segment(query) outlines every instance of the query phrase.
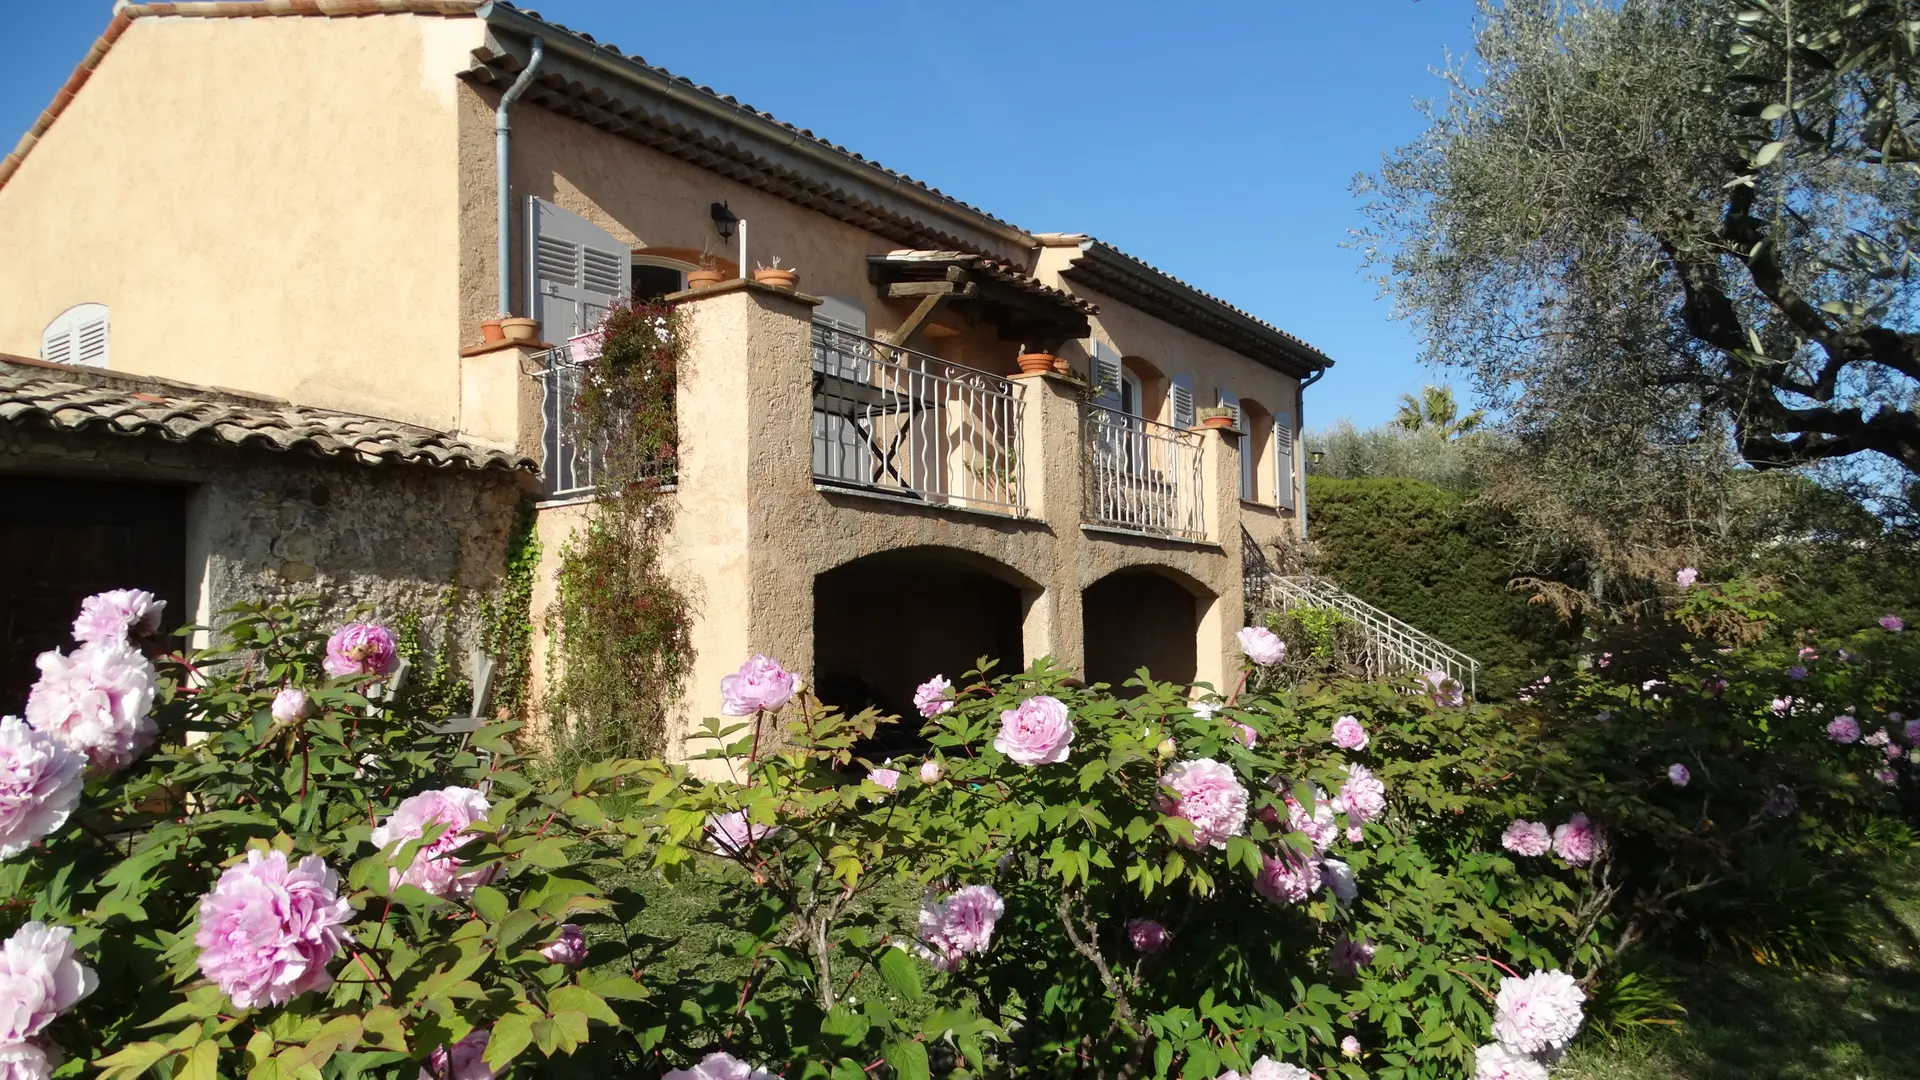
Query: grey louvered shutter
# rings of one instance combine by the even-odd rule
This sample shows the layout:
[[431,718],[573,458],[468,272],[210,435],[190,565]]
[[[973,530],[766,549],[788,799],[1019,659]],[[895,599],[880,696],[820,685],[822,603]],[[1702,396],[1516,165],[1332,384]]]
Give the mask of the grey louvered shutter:
[[1247,433],[1240,401],[1235,393],[1225,388],[1219,388],[1217,392],[1220,407],[1229,409],[1232,414],[1232,429],[1243,433],[1239,439],[1241,486],[1240,497],[1245,500],[1254,499],[1255,477],[1251,438]]
[[1295,440],[1294,418],[1292,412],[1282,412],[1275,415],[1273,433],[1273,448],[1276,464],[1275,475],[1276,505],[1285,509],[1291,509],[1295,507],[1297,481],[1294,446]]
[[604,229],[543,199],[529,199],[533,292],[530,315],[541,323],[541,335],[548,341],[558,341],[598,325],[609,307],[624,294],[630,277],[631,250]]
[[1197,423],[1193,387],[1193,378],[1189,375],[1176,375],[1170,380],[1171,420],[1173,426],[1184,429],[1193,427]]
[[1120,355],[1116,350],[1102,342],[1095,340],[1090,342],[1091,376],[1095,393],[1095,404],[1118,411],[1122,408],[1121,386],[1122,368]]
[[49,362],[106,368],[108,364],[108,307],[98,303],[86,303],[73,306],[60,314],[43,331],[40,358]]

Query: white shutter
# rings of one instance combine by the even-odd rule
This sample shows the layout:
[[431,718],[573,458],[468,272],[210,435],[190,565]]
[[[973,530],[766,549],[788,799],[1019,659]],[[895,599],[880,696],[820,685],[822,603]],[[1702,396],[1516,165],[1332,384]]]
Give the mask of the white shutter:
[[1276,506],[1290,510],[1295,506],[1297,481],[1294,445],[1295,439],[1294,418],[1290,412],[1282,412],[1275,415],[1272,444],[1276,463],[1275,476]]
[[97,303],[84,303],[69,308],[49,323],[43,331],[40,358],[50,362],[106,368],[108,363],[109,328],[108,307]]
[[1095,404],[1118,411],[1122,406],[1121,393],[1122,365],[1119,353],[1105,343],[1095,340],[1090,342],[1091,376],[1095,393]]
[[1248,500],[1254,499],[1254,466],[1251,439],[1246,430],[1242,408],[1237,395],[1224,387],[1217,390],[1219,406],[1231,410],[1233,429],[1242,433],[1239,440],[1241,484],[1241,499]]
[[1171,408],[1170,412],[1172,425],[1182,429],[1194,427],[1196,423],[1196,415],[1193,391],[1193,378],[1189,375],[1174,375],[1170,382]]
[[530,198],[529,222],[532,292],[530,316],[541,323],[540,334],[547,340],[555,342],[598,325],[609,307],[625,294],[631,271],[631,250],[612,235],[580,216],[539,198]]

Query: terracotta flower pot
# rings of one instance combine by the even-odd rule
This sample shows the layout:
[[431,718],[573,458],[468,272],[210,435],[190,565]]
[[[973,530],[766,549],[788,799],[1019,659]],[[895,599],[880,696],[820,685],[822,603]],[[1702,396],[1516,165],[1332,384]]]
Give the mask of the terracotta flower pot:
[[752,274],[752,278],[755,282],[787,290],[796,290],[798,274],[794,271],[781,269],[757,269]]
[[484,344],[497,344],[506,340],[502,325],[502,319],[497,317],[481,320],[481,326]]
[[1233,418],[1230,413],[1221,415],[1209,415],[1200,418],[1201,426],[1214,429],[1230,429],[1233,424]]
[[688,289],[700,289],[709,288],[719,284],[727,279],[725,274],[717,269],[697,269],[686,273]]
[[1055,370],[1057,359],[1053,354],[1042,352],[1020,354],[1018,358],[1018,363],[1023,374],[1037,374],[1051,372]]
[[538,339],[539,322],[530,318],[507,318],[501,320],[500,324],[505,340],[513,342],[532,342]]
[[1064,375],[1071,375],[1071,367],[1065,358],[1055,356],[1053,364],[1053,369],[1057,374]]

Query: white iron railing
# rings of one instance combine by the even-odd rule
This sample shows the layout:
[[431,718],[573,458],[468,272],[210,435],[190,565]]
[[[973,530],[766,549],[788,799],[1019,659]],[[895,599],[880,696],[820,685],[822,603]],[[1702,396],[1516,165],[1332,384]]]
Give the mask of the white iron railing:
[[[599,447],[587,444],[576,404],[586,370],[568,345],[559,345],[539,356],[543,389],[542,478],[543,498],[558,499],[594,494],[604,477],[603,455]],[[670,456],[650,467],[641,479],[665,488],[676,482],[676,463]]]
[[1247,604],[1256,610],[1326,609],[1342,614],[1363,629],[1367,640],[1367,659],[1370,676],[1440,671],[1466,688],[1470,695],[1477,691],[1477,660],[1320,578],[1266,574],[1250,577],[1246,583]]
[[817,322],[812,326],[812,476],[822,484],[940,504],[1018,513],[1024,508],[1023,464],[1020,453],[1022,403],[1008,379]]
[[1087,405],[1083,416],[1084,494],[1083,518],[1087,523],[1162,536],[1198,540],[1207,537],[1203,504],[1202,440],[1199,433],[1146,420],[1101,406]]

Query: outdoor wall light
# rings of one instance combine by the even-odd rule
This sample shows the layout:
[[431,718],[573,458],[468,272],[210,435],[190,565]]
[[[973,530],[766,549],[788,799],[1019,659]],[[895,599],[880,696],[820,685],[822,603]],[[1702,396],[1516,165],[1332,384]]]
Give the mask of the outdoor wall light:
[[739,220],[736,214],[732,212],[726,202],[715,202],[711,204],[710,215],[723,241],[731,239],[734,234],[736,226]]
[[1318,466],[1322,464],[1325,457],[1325,452],[1316,450],[1309,453],[1311,465]]

